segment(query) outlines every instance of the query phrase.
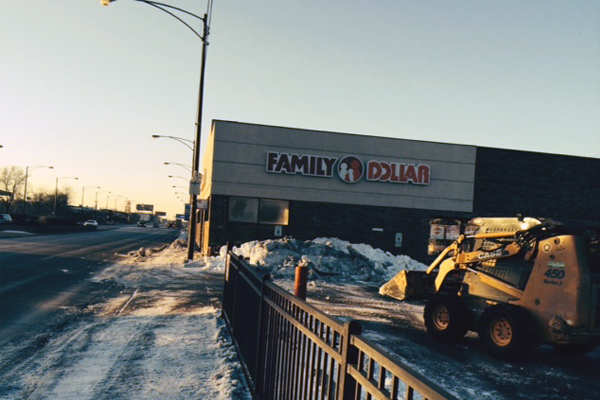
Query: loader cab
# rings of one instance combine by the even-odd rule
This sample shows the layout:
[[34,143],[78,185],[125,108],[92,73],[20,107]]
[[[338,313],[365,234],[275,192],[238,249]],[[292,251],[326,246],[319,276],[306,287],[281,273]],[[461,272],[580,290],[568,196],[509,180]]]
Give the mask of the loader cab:
[[[466,238],[461,245],[461,252],[483,252],[489,254],[489,258],[482,258],[480,262],[472,265],[472,269],[478,272],[492,277],[520,290],[524,289],[527,284],[532,270],[536,252],[535,243],[528,244],[524,250],[510,257],[502,258],[493,256],[515,240],[517,232],[530,229],[543,224],[541,220],[533,218],[477,218],[470,221],[465,230]],[[475,235],[482,234],[495,234],[497,233],[506,233],[506,237],[496,238],[476,238]],[[482,286],[478,288],[485,291],[478,294],[484,297],[487,293]]]

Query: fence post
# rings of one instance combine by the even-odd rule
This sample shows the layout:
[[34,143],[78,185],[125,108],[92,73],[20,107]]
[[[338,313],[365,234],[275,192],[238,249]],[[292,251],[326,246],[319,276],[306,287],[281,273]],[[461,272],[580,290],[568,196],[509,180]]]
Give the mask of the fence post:
[[263,363],[264,359],[263,332],[263,313],[265,306],[264,302],[265,292],[265,281],[269,280],[269,274],[264,274],[261,278],[260,298],[257,331],[258,331],[256,345],[255,347],[256,351],[255,374],[254,391],[255,395],[262,398],[263,397],[262,379],[262,373],[260,367]]
[[227,313],[225,304],[228,293],[229,287],[228,288],[229,282],[229,272],[230,266],[229,249],[229,245],[227,242],[226,247],[225,268],[223,280],[223,291],[222,298],[223,296],[221,315],[223,318],[225,315],[227,320],[230,318],[226,315]]
[[362,331],[362,325],[357,321],[351,320],[344,323],[344,336],[342,352],[342,359],[340,367],[340,380],[339,385],[340,389],[338,395],[338,400],[354,400],[356,391],[356,381],[348,372],[348,364],[358,364],[358,357],[359,353],[357,348],[351,345],[351,336],[356,335],[360,335]]
[[[235,335],[236,330],[237,310],[237,304],[239,284],[240,275],[240,266],[236,265],[234,268],[235,272],[235,287],[231,288],[233,289],[232,310],[232,316],[230,321],[232,334]],[[232,255],[229,250],[229,244],[228,249],[227,256],[229,267],[229,277],[231,280],[231,263]]]

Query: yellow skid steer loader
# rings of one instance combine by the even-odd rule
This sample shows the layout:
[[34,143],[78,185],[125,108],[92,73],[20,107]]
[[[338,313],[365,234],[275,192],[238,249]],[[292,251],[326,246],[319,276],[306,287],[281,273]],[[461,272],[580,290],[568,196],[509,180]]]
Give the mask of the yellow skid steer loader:
[[400,299],[426,294],[428,298],[424,310],[424,320],[427,331],[437,340],[455,344],[469,331],[477,332],[483,347],[494,357],[509,360],[517,358],[534,346],[541,344],[551,344],[559,350],[571,353],[583,353],[593,350],[600,342],[600,245],[598,228],[579,223],[520,217],[516,218],[476,218],[470,221],[462,235],[439,255],[426,272],[426,279],[422,279],[413,272],[401,272],[383,287],[381,293]]

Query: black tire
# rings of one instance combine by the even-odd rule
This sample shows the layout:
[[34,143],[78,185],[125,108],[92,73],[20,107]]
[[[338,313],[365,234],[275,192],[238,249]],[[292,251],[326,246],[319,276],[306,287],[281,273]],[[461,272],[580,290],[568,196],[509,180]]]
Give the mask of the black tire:
[[570,356],[580,356],[590,352],[594,350],[599,346],[595,343],[569,343],[567,344],[556,344],[553,346],[560,354]]
[[489,354],[496,358],[509,361],[515,360],[523,356],[533,347],[534,337],[533,323],[527,311],[519,307],[504,305],[492,307],[486,310],[481,317],[479,329],[479,339],[483,346]]
[[470,319],[470,313],[463,299],[454,294],[437,293],[430,298],[427,303],[424,310],[424,315],[425,325],[428,333],[437,340],[441,342],[454,344],[459,342],[467,333]]

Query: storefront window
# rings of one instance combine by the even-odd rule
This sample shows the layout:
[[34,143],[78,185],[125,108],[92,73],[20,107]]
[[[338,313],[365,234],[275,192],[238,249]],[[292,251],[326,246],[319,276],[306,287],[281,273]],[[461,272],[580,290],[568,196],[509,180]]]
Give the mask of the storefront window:
[[461,221],[457,220],[443,219],[435,219],[430,222],[430,233],[428,249],[428,255],[434,255],[438,254],[455,241],[460,235]]
[[288,225],[289,213],[289,202],[280,200],[274,200],[260,199],[260,217],[259,222],[265,224],[284,225]]
[[229,221],[234,222],[246,222],[255,223],[258,221],[259,199],[254,198],[229,197],[229,210],[228,217]]
[[237,222],[256,223],[278,225],[288,225],[289,219],[289,201],[266,199],[235,197],[229,197],[229,203],[228,220],[231,222]]

